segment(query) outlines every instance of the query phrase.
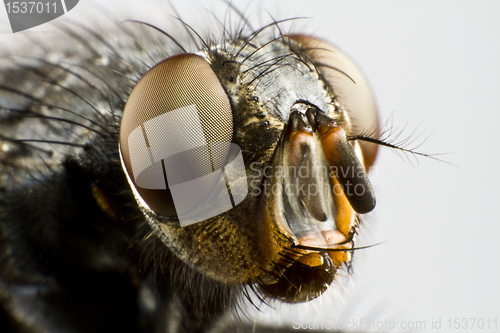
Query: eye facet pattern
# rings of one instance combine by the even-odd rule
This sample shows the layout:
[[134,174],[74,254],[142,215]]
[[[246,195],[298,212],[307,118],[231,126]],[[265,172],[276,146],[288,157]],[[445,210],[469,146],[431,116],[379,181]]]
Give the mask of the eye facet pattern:
[[157,64],[142,77],[132,91],[125,106],[120,131],[120,147],[123,161],[129,180],[144,201],[152,210],[163,215],[178,218],[183,226],[198,222],[225,212],[241,202],[248,192],[243,160],[238,146],[231,143],[233,131],[232,111],[227,97],[218,79],[209,65],[202,57],[192,54],[184,54],[170,57]]

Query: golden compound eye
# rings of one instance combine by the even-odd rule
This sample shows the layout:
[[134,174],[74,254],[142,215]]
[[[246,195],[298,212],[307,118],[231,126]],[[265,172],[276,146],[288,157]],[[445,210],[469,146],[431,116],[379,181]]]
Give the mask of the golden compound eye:
[[[231,107],[227,96],[218,79],[208,63],[202,57],[192,54],[183,54],[170,57],[157,64],[142,77],[132,91],[125,106],[120,131],[120,148],[123,165],[129,180],[142,200],[155,212],[172,217],[185,217],[197,207],[202,208],[204,202],[210,206],[210,202],[205,202],[209,195],[219,206],[229,201],[229,206],[218,207],[219,211],[207,212],[199,216],[181,221],[181,225],[191,224],[219,214],[241,201],[232,197],[228,199],[226,183],[220,181],[228,178],[219,171],[232,162],[233,169],[241,171],[242,159],[238,147],[231,143],[233,132],[233,123]],[[239,194],[246,196],[243,190]],[[233,176],[242,175],[235,172]]]
[[[358,135],[362,134],[377,138],[379,135],[379,125],[377,109],[375,103],[371,90],[368,84],[360,70],[344,53],[331,45],[319,39],[312,37],[298,34],[287,36],[291,39],[299,43],[302,48],[318,69],[328,84],[333,93],[336,97],[335,101],[339,103],[347,112],[349,118],[352,131],[349,135]],[[378,145],[367,142],[359,142],[362,153],[364,167],[367,171],[373,164],[376,157]]]

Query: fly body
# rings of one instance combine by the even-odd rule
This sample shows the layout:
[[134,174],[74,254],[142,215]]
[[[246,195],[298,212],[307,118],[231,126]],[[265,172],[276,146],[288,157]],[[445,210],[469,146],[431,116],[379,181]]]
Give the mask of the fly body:
[[284,34],[277,21],[252,31],[248,26],[229,36],[225,29],[220,40],[203,38],[184,22],[185,28],[199,46],[191,47],[181,39],[145,22],[123,22],[110,38],[75,24],[62,24],[59,38],[48,45],[36,44],[28,55],[8,55],[2,59],[0,85],[0,283],[1,324],[6,331],[127,331],[190,332],[223,330],[229,311],[235,311],[242,298],[255,294],[262,299],[275,299],[288,303],[306,302],[321,295],[342,271],[348,271],[361,216],[375,208],[375,197],[367,175],[376,158],[379,130],[377,110],[368,83],[353,62],[337,48],[323,40],[304,34]]

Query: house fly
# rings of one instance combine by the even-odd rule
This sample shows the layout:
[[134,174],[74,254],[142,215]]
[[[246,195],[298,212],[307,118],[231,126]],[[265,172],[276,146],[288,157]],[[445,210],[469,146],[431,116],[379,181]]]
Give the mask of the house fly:
[[[193,332],[226,330],[229,313],[237,311],[243,299],[255,296],[264,301],[273,299],[287,303],[302,303],[318,297],[342,274],[349,270],[361,216],[375,208],[375,197],[367,175],[376,158],[380,132],[376,106],[369,85],[359,69],[344,53],[330,43],[306,33],[286,33],[280,26],[289,20],[273,20],[257,29],[243,19],[238,29],[230,29],[224,21],[219,35],[197,31],[180,19],[175,33],[143,21],[125,21],[103,33],[74,22],[57,21],[58,33],[50,42],[33,41],[23,49],[5,54],[1,59],[0,94],[0,303],[2,332],[12,331],[61,332],[112,331],[151,332]],[[224,174],[179,203],[175,187],[188,181],[175,183],[167,165],[172,162],[175,170],[197,170],[206,154],[209,168],[198,175],[209,176],[224,168]],[[227,179],[233,144],[236,148],[244,177],[232,183]],[[178,164],[167,159],[164,150],[170,140],[187,152]],[[209,199],[211,204],[202,209],[204,220],[182,226],[184,216]],[[230,193],[230,208],[213,214],[206,211],[221,203],[217,195]],[[200,134],[205,145],[189,145]],[[237,201],[238,188],[247,188]],[[214,192],[222,178],[222,192]],[[149,170],[153,176],[138,177]]]

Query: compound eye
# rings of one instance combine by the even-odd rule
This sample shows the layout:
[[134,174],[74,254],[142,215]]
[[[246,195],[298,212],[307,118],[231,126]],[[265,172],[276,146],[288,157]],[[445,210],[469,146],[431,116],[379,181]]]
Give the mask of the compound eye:
[[[335,96],[336,100],[347,112],[351,126],[351,132],[347,135],[358,135],[363,134],[378,138],[379,134],[379,125],[377,109],[375,103],[371,90],[364,76],[360,70],[349,57],[339,50],[331,45],[319,39],[312,37],[298,34],[287,36],[298,43],[306,54],[313,62],[323,76]],[[374,163],[376,157],[378,145],[366,142],[359,142],[361,148],[364,166],[366,170]]]
[[196,198],[196,193],[209,193],[218,181],[207,177],[224,166],[228,158],[233,132],[233,119],[229,100],[217,77],[206,60],[194,54],[182,54],[167,58],[150,69],[139,81],[132,91],[125,106],[120,129],[120,152],[124,168],[129,180],[142,200],[155,212],[168,216],[175,217],[179,215],[179,206],[174,204],[179,184],[193,184],[192,179],[205,179],[204,183],[194,183],[195,193],[188,206],[181,208],[187,211],[200,204],[204,197]]

